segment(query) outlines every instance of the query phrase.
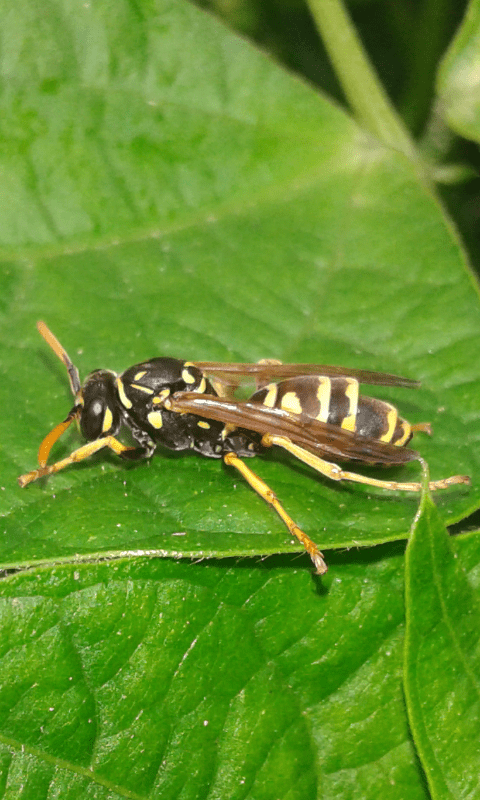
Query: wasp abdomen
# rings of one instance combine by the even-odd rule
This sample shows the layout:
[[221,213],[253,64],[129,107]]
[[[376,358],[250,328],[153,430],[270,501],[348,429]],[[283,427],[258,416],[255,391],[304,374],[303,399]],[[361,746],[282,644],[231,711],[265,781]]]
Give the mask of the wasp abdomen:
[[344,429],[363,437],[403,446],[411,439],[412,433],[410,424],[398,416],[397,409],[392,405],[383,401],[360,395],[358,380],[348,377],[305,376],[286,380],[279,383],[272,383],[255,393],[249,400],[261,403],[270,408],[277,408],[296,414],[304,414],[318,420]]
[[356,419],[356,431],[358,435],[401,446],[406,445],[412,437],[412,431],[410,423],[400,417],[396,408],[387,402],[368,397],[360,396],[358,405]]

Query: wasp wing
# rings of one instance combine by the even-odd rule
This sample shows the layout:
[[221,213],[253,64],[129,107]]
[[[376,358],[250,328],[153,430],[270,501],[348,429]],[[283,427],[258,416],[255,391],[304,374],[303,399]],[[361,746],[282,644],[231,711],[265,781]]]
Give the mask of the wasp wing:
[[211,395],[183,392],[179,392],[168,398],[168,409],[177,413],[189,413],[262,434],[272,434],[283,436],[317,456],[337,460],[358,461],[367,464],[379,464],[387,466],[400,465],[419,458],[419,454],[413,450],[361,436],[333,425],[321,422],[304,414],[296,414],[276,408],[270,408],[258,403],[236,401]]
[[236,387],[249,378],[258,382],[266,382],[306,375],[341,376],[355,378],[360,382],[373,385],[396,386],[411,388],[416,388],[421,384],[417,381],[391,374],[331,365],[298,363],[292,364],[262,363],[239,363],[196,361],[194,364],[207,376],[213,377],[229,386]]

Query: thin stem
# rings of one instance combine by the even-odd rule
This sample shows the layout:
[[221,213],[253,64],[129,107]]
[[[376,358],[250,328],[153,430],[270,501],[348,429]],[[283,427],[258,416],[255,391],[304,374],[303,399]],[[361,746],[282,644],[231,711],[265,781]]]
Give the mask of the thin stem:
[[410,158],[417,161],[418,157],[412,140],[384,90],[341,0],[308,0],[309,7],[346,97],[359,122],[386,145],[404,153]]

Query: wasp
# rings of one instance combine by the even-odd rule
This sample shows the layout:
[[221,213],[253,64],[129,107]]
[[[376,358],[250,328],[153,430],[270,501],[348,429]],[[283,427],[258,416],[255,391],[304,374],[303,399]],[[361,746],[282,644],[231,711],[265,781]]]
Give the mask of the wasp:
[[[343,470],[336,461],[351,461],[369,465],[398,466],[413,460],[422,460],[419,453],[406,447],[415,431],[431,432],[428,423],[411,424],[400,417],[396,408],[388,402],[360,395],[359,382],[388,386],[416,387],[417,382],[389,374],[314,364],[285,364],[271,360],[249,363],[192,362],[171,358],[156,357],[133,366],[120,374],[104,369],[94,370],[81,385],[78,371],[60,343],[43,322],[38,322],[37,329],[66,367],[75,404],[64,419],[43,439],[38,452],[39,468],[20,476],[18,480],[21,487],[91,456],[104,448],[109,448],[120,457],[131,461],[150,457],[159,445],[173,451],[192,450],[205,457],[222,459],[227,466],[234,467],[250,485],[277,513],[291,534],[296,537],[310,555],[318,575],[327,569],[322,553],[286,512],[273,491],[243,460],[257,455],[274,446],[280,447],[324,476],[336,481],[351,481],[389,490],[419,492],[421,483],[382,480]],[[75,419],[87,443],[57,462],[46,466],[52,446]],[[431,491],[471,482],[467,476],[456,475],[429,483]],[[244,379],[256,382],[256,390],[246,401],[237,400],[233,394]],[[126,446],[116,437],[122,428],[130,430],[135,446]]]

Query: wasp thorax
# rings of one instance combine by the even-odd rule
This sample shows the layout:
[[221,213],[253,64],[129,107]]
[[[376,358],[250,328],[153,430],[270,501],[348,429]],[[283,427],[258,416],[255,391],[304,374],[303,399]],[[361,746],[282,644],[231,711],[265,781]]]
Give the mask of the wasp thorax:
[[98,370],[88,375],[81,392],[83,402],[80,415],[80,426],[82,433],[87,440],[93,440],[111,434],[115,435],[120,428],[121,416],[119,411],[114,387],[115,373],[105,370]]
[[135,405],[139,398],[148,396],[157,397],[167,390],[171,393],[182,391],[193,391],[203,393],[209,385],[201,372],[193,363],[172,358],[158,357],[136,365],[125,371],[118,379],[117,384],[121,403],[128,409]]

